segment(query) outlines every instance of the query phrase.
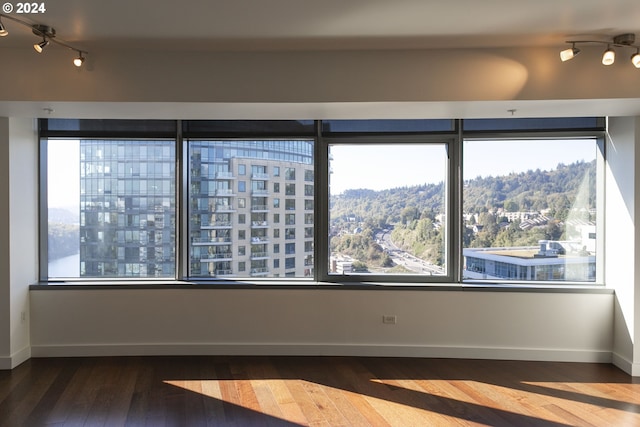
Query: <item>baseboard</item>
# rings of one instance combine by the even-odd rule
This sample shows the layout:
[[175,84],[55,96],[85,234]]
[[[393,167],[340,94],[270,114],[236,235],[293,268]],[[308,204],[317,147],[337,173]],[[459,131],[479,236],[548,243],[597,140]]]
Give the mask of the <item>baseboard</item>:
[[619,368],[628,374],[635,377],[640,375],[640,364],[633,362],[627,358],[619,354],[614,352],[612,355],[612,363]]
[[611,351],[589,350],[568,350],[516,348],[454,347],[430,346],[376,345],[308,344],[249,344],[223,343],[221,344],[115,344],[71,345],[35,345],[31,347],[31,357],[82,357],[113,356],[224,355],[237,355],[324,356],[406,357],[515,360],[612,363]]
[[16,352],[8,357],[0,357],[0,370],[9,370],[14,368],[18,366],[28,360],[31,356],[31,347],[26,347]]

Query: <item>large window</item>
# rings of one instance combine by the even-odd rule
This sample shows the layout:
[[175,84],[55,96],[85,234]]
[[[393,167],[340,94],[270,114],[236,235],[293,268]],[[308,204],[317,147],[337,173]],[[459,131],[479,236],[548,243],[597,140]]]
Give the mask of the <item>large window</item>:
[[175,146],[173,141],[151,140],[113,140],[93,139],[65,140],[49,139],[47,143],[47,196],[47,232],[48,278],[175,278],[176,257]]
[[537,138],[516,140],[496,139],[468,140],[464,142],[463,245],[464,264],[463,279],[554,282],[595,282],[597,278],[598,234],[598,167],[601,150],[597,138],[545,139]]
[[416,286],[435,283],[455,285],[552,284],[602,284],[604,120],[596,118],[556,119],[324,121],[178,121],[41,120],[41,280],[50,282],[79,281],[87,283],[142,280],[169,283],[301,283],[308,286],[326,283],[377,284]]
[[448,167],[447,144],[437,143],[404,144],[400,143],[376,144],[330,144],[330,176],[329,189],[330,197],[329,242],[330,248],[329,271],[330,275],[375,275],[442,276],[447,275],[447,224],[448,206],[447,199]]
[[[304,171],[314,167],[314,143],[310,140],[201,140],[194,139],[186,141],[189,163],[189,207],[188,214],[189,278],[265,278],[284,277],[286,272],[290,277],[309,277],[304,267],[305,252],[295,250],[295,242],[299,242],[298,247],[304,248],[302,220],[297,226],[295,216],[303,217],[303,212],[296,212],[295,198],[287,199],[284,206],[280,204],[277,194],[281,184],[285,186],[287,196],[295,196],[296,179],[303,185]],[[245,164],[251,164],[251,204],[241,206],[236,201],[237,195],[230,191],[219,191],[234,187],[233,182],[239,179],[233,171],[242,171]],[[279,224],[281,214],[287,226],[282,236],[274,224]],[[284,255],[268,249],[286,242]],[[236,247],[249,243],[251,250],[240,255]],[[233,268],[235,264],[251,266],[243,270]],[[281,168],[286,171],[284,179],[278,175]],[[238,184],[239,192],[243,192],[245,187]],[[252,221],[239,221],[246,217]],[[293,271],[291,266],[300,266]]]

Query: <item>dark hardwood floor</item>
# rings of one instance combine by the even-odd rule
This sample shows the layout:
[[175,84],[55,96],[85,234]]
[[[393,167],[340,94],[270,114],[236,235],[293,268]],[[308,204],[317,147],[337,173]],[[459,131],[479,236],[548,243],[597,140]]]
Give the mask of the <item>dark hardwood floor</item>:
[[33,359],[11,371],[0,371],[0,426],[182,426],[440,426],[479,425],[504,426],[640,426],[640,381],[607,364],[430,359],[323,357],[114,357],[110,358],[57,358]]

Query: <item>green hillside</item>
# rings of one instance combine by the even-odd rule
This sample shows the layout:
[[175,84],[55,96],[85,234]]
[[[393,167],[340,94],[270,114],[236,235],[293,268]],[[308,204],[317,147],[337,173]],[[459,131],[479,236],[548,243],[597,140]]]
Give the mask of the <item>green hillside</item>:
[[[566,222],[569,217],[576,218],[575,212],[580,209],[579,218],[586,222],[595,222],[595,161],[574,163],[569,165],[559,164],[556,169],[548,171],[536,170],[493,177],[479,177],[464,181],[463,198],[463,211],[467,220],[463,229],[463,243],[465,247],[532,246],[542,239],[560,240],[566,237]],[[378,261],[382,255],[371,248],[371,242],[354,247],[354,238],[345,235],[374,236],[377,230],[392,229],[392,239],[395,244],[414,255],[438,265],[443,263],[442,246],[444,225],[440,221],[447,217],[443,213],[444,201],[443,183],[375,191],[364,189],[347,190],[343,194],[331,197],[331,245],[333,250],[362,259],[363,253],[371,253]],[[508,222],[505,217],[505,212],[531,212],[539,214],[545,219],[542,225],[523,229],[519,220]],[[372,240],[368,237],[358,241]],[[350,239],[346,245],[344,239]],[[471,228],[476,225],[476,232]]]

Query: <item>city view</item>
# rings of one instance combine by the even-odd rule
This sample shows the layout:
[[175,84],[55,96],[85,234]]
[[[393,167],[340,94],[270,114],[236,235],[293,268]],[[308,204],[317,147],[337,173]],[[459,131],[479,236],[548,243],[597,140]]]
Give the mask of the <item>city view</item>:
[[[464,143],[463,204],[462,246],[465,264],[463,274],[464,279],[492,279],[554,281],[594,281],[596,249],[596,144],[594,140],[570,140],[562,141],[529,140],[525,141],[469,141]],[[443,156],[434,152],[420,153],[415,147],[405,147],[404,158],[412,160],[398,163],[403,170],[392,171],[389,160],[400,151],[396,145],[370,145],[365,147],[353,145],[367,161],[340,168],[341,146],[332,146],[331,203],[331,251],[330,272],[334,274],[386,274],[441,275],[446,273],[445,250],[446,216],[445,207]],[[347,189],[344,184],[363,174],[363,167],[369,171],[384,171],[371,180],[378,188]],[[404,185],[394,181],[400,177],[405,178]],[[393,186],[385,188],[385,179]]]
[[[464,143],[463,229],[464,279],[595,281],[596,248],[596,145],[594,140],[528,141],[469,141]],[[57,141],[49,147],[49,278],[111,277],[175,277],[175,155],[172,141],[82,141]],[[259,277],[314,277],[314,190],[313,145],[312,141],[193,141],[189,144],[189,276],[207,278]],[[446,144],[338,144],[330,146],[329,273],[334,275],[357,274],[448,275],[446,262],[447,208],[446,191],[448,157]]]

